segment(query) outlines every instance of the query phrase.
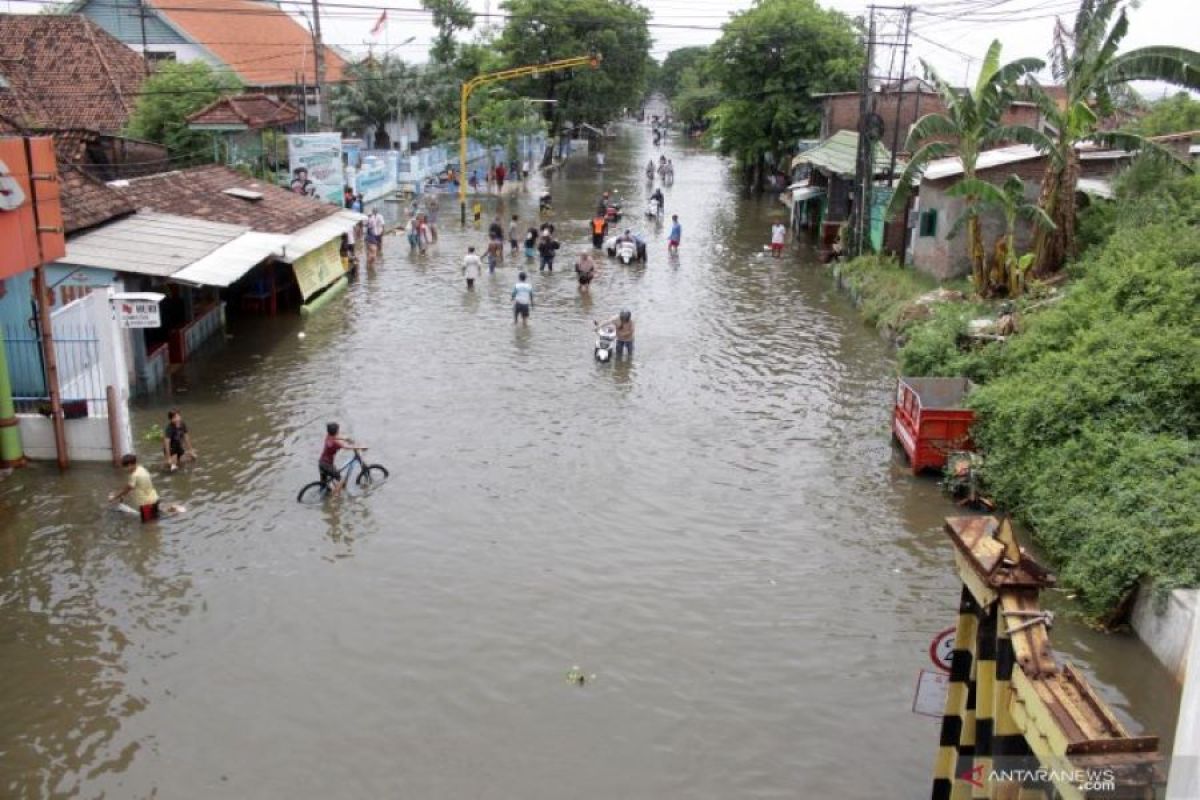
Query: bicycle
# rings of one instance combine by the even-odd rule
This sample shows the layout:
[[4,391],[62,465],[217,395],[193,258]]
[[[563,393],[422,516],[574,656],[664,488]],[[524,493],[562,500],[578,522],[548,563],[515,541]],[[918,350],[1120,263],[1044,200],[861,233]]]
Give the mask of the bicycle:
[[[355,481],[359,487],[366,488],[383,483],[390,475],[388,469],[379,464],[368,464],[364,462],[361,455],[365,448],[354,448],[354,456],[339,469],[344,486],[348,484],[354,467],[357,463],[360,469]],[[297,501],[303,504],[315,504],[323,502],[333,491],[327,478],[304,485],[297,495]]]

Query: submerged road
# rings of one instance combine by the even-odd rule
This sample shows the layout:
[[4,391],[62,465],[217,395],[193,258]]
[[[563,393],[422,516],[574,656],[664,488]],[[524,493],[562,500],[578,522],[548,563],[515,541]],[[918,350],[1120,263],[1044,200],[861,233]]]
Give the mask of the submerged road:
[[[678,177],[665,196],[685,231],[678,261],[666,258],[666,229],[641,224],[650,134],[633,127],[611,149],[603,172],[578,159],[548,181],[563,249],[554,275],[533,275],[538,301],[528,330],[510,325],[511,260],[469,295],[457,272],[467,244],[484,245],[483,230],[459,230],[454,201],[442,200],[442,240],[426,257],[410,257],[401,236],[387,239],[386,263],[312,317],[234,321],[227,343],[181,376],[179,393],[138,408],[134,428],[142,433],[178,404],[201,456],[183,472],[155,475],[163,497],[189,505],[186,516],[148,527],[102,510],[104,495],[120,478],[108,467],[77,466],[64,476],[38,464],[0,484],[0,796],[144,798],[713,798],[927,797],[938,724],[909,710],[930,637],[954,621],[959,588],[940,518],[953,511],[932,480],[910,478],[887,441],[893,356],[801,249],[776,262],[762,256],[776,202],[740,198],[727,163],[708,152],[668,143]],[[1171,735],[1176,694],[1145,648],[1129,637],[1097,635],[1067,619],[1054,629],[1055,646],[1078,663],[1131,728]],[[392,481],[368,494],[317,508],[297,505],[294,492],[314,477],[325,421],[336,420],[392,470]],[[580,299],[569,266],[588,241],[587,220],[601,190],[617,190],[651,243],[647,267],[603,266],[590,299]],[[638,326],[636,360],[601,367],[591,360],[592,320],[630,307]],[[538,181],[498,209],[535,223]],[[575,666],[588,678],[582,687],[566,679]]]

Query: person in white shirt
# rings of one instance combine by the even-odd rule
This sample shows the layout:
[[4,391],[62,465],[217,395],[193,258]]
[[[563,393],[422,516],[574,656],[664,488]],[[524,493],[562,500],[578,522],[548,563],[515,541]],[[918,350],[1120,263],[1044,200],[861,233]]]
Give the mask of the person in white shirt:
[[385,223],[383,217],[375,207],[368,216],[366,224],[367,259],[369,267],[374,265],[382,251],[382,239],[385,229]]
[[770,249],[773,257],[780,258],[785,244],[787,230],[785,225],[780,221],[776,221],[773,225],[771,231],[771,240]]
[[522,319],[524,325],[528,325],[530,311],[533,305],[534,289],[528,282],[526,273],[523,271],[518,274],[518,281],[514,286],[511,293],[513,304],[513,325],[517,323],[518,318]]
[[476,254],[474,246],[469,246],[467,254],[464,259],[462,269],[462,273],[465,279],[467,291],[473,290],[475,282],[481,274],[482,264],[480,257]]

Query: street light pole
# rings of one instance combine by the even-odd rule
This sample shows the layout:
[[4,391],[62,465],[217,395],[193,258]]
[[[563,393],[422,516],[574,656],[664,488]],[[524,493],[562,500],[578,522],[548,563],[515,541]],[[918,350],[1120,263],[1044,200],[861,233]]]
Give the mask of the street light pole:
[[510,80],[546,72],[568,69],[580,66],[589,66],[594,69],[598,68],[602,58],[598,53],[533,65],[529,65],[495,72],[478,75],[463,82],[460,93],[459,185],[458,192],[460,206],[461,224],[466,225],[466,178],[468,135],[468,117],[467,112],[470,96],[475,89],[486,84]]

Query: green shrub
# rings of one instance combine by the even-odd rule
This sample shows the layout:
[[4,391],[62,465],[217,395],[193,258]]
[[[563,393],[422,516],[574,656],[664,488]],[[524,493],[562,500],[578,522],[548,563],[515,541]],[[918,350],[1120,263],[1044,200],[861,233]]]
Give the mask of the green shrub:
[[932,316],[911,328],[905,345],[899,353],[901,374],[912,376],[941,377],[965,376],[978,383],[986,381],[994,372],[1003,347],[1003,343],[990,343],[968,350],[959,349],[959,340],[967,333],[969,320],[994,316],[996,310],[984,304],[942,303],[934,306]]
[[902,319],[904,312],[921,295],[937,289],[938,285],[935,280],[910,268],[901,266],[898,262],[886,256],[870,255],[858,257],[837,267],[837,273],[841,282],[858,304],[861,312],[868,322],[882,329],[902,330],[909,323]]
[[[1148,577],[1161,586],[1200,586],[1200,448],[1196,443],[1200,423],[1200,230],[1184,222],[1187,212],[1155,225],[1121,224],[1112,238],[1072,268],[1078,278],[1063,301],[1027,319],[1027,329],[995,354],[992,377],[969,400],[978,413],[976,439],[987,454],[985,479],[1000,501],[1030,523],[1039,544],[1058,565],[1063,582],[1078,592],[1085,611],[1098,617],[1110,613],[1139,578]],[[1176,186],[1160,203],[1177,206],[1190,190]]]

